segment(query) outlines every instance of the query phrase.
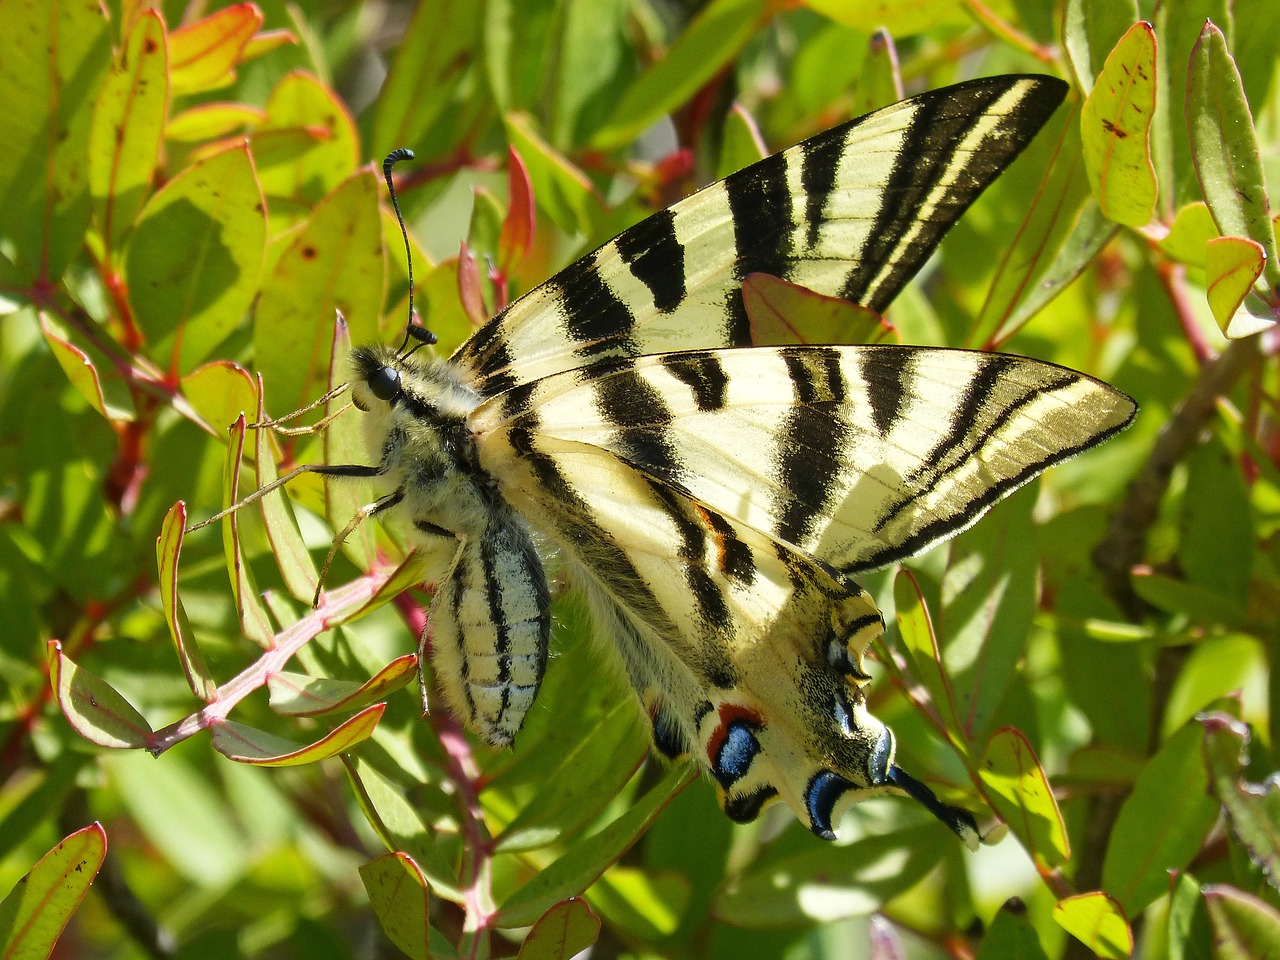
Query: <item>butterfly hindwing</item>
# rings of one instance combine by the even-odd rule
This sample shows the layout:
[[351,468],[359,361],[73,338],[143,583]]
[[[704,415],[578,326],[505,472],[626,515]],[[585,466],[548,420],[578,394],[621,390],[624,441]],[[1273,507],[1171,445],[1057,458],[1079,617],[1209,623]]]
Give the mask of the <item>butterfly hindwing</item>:
[[754,271],[770,274],[881,311],[925,261],[948,228],[1024,148],[1061,101],[1067,86],[1051,77],[1003,76],[973,80],[905,100],[837,127],[738,172],[639,223],[526,294],[482,326],[452,358],[484,395],[608,358],[751,344],[749,326],[740,295],[741,280]]

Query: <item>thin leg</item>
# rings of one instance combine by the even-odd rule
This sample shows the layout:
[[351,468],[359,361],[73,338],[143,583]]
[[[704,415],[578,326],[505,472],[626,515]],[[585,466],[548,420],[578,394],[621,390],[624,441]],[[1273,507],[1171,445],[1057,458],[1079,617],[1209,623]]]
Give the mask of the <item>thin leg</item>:
[[[359,524],[369,517],[374,516],[395,506],[403,500],[404,494],[403,489],[397,489],[374,502],[361,507],[343,529],[335,536],[319,576],[313,600],[313,608],[318,607],[321,593],[331,564],[345,539],[352,533]],[[368,476],[377,474],[329,473],[335,476]],[[344,467],[340,469],[358,469],[354,467]],[[377,469],[375,468],[357,468],[361,469]]]

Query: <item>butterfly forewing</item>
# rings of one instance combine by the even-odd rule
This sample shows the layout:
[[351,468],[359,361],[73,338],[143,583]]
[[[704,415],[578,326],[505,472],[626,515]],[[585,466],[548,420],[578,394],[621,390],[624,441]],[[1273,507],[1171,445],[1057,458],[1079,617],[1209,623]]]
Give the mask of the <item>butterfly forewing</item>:
[[768,273],[881,311],[916,272],[954,221],[1025,147],[1064,97],[1066,85],[1048,77],[1006,76],[971,81],[906,100],[836,128],[749,167],[644,220],[524,296],[483,326],[453,357],[484,395],[604,359],[751,344],[749,326],[740,293],[741,280],[753,272]]

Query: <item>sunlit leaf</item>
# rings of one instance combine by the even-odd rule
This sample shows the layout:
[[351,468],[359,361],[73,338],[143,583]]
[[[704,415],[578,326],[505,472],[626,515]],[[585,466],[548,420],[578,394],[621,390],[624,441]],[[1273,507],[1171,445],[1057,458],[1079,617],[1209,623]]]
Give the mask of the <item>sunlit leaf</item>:
[[101,825],[95,822],[67,836],[35,865],[0,902],[0,955],[7,960],[36,960],[53,955],[56,944],[69,920],[83,899],[104,861],[107,848],[107,835]]
[[1102,892],[1092,892],[1069,897],[1058,902],[1053,909],[1053,918],[1065,929],[1103,960],[1122,960],[1133,953],[1133,936],[1123,912],[1114,899]]
[[268,680],[271,707],[279,714],[294,716],[319,716],[341,711],[360,709],[369,704],[385,699],[391,693],[404,687],[414,679],[417,669],[416,655],[408,654],[394,660],[363,684],[330,678],[316,677],[284,671],[272,674]]
[[1042,869],[1059,866],[1070,858],[1070,846],[1065,827],[1050,785],[1035,753],[1023,734],[1013,728],[1004,728],[991,737],[980,761],[979,769],[985,793],[1001,816]]
[[229,83],[234,77],[234,68],[241,60],[246,46],[263,22],[262,11],[254,3],[239,3],[213,12],[209,16],[174,31],[170,37],[170,80],[174,94],[187,94],[210,90]]
[[58,704],[67,720],[79,735],[100,746],[115,748],[146,748],[153,731],[146,719],[109,684],[79,667],[63,654],[61,644],[54,639],[47,644],[50,678]]
[[594,944],[600,932],[601,922],[586,901],[576,898],[570,898],[551,907],[534,925],[522,944],[518,954],[519,960],[569,960]]
[[184,606],[178,592],[178,563],[186,520],[186,505],[179,500],[167,513],[160,535],[156,538],[156,550],[161,598],[165,619],[187,682],[195,695],[208,703],[216,697],[217,689],[201,651],[195,640]]
[[370,736],[384,712],[385,704],[376,704],[358,713],[318,740],[304,746],[234,721],[221,721],[213,726],[212,737],[215,749],[234,761],[262,766],[291,766],[316,762],[349,750]]

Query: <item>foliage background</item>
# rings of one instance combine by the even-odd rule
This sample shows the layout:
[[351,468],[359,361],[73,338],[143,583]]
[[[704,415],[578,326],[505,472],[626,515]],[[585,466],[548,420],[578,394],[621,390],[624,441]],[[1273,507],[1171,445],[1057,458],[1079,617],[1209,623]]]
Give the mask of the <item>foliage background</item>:
[[[39,956],[74,910],[60,949],[77,956],[368,956],[393,954],[568,956],[598,936],[594,956],[1121,956],[1134,949],[1147,957],[1262,956],[1279,941],[1275,785],[1245,787],[1276,768],[1277,499],[1274,336],[1224,341],[1204,296],[1250,274],[1218,316],[1254,330],[1268,327],[1276,261],[1262,177],[1276,174],[1275,44],[1280,12],[1270,1],[915,3],[587,0],[189,6],[0,0],[7,143],[0,162],[0,796],[0,892],[36,869],[0,909],[5,956]],[[1061,362],[1116,383],[1143,408],[1133,429],[1003,504],[950,546],[868,581],[894,626],[877,655],[874,709],[897,730],[903,762],[953,800],[1009,822],[1013,836],[972,856],[906,800],[856,807],[837,846],[815,840],[783,811],[737,828],[720,815],[709,786],[647,759],[645,732],[584,645],[584,615],[566,598],[558,608],[556,660],[516,751],[499,755],[469,741],[444,713],[420,720],[406,662],[427,595],[398,591],[413,572],[391,530],[362,529],[330,575],[326,604],[308,613],[308,563],[286,543],[289,520],[246,511],[234,534],[194,533],[177,554],[175,500],[199,520],[222,502],[227,423],[257,408],[249,368],[262,373],[275,415],[317,396],[327,379],[335,307],[356,341],[392,337],[405,313],[404,255],[369,161],[403,145],[419,155],[401,174],[425,321],[452,347],[477,314],[707,180],[887,101],[978,74],[1054,72],[1075,84],[1069,105],[947,239],[938,258],[888,313],[903,343],[991,346]],[[360,496],[300,480],[292,489],[304,540],[319,557]],[[315,636],[289,668],[349,682],[345,687],[277,677],[265,648]],[[328,441],[283,438],[272,454],[292,464],[342,456],[343,430]],[[1100,139],[1078,110],[1100,73],[1123,93],[1092,108],[1126,135]],[[1271,258],[1243,312],[1235,309],[1268,242]],[[925,600],[951,682],[935,671]],[[1255,245],[1208,245],[1217,225]],[[1237,71],[1262,147],[1233,95]],[[228,590],[227,556],[248,571]],[[306,706],[334,706],[334,717],[300,717]]]

